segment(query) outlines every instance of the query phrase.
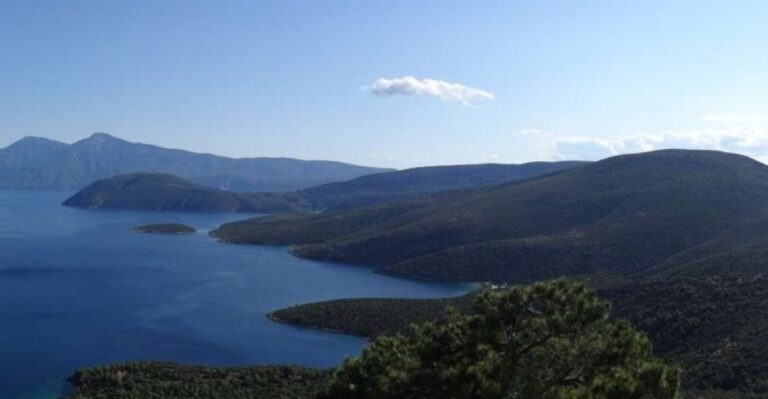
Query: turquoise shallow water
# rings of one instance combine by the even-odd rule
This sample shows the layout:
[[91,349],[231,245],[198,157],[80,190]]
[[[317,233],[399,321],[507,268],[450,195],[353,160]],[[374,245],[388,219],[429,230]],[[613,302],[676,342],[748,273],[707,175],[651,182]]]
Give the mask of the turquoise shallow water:
[[[309,261],[295,258],[284,248],[219,244],[207,236],[207,231],[226,221],[242,219],[244,215],[89,211],[58,206],[68,193],[0,191],[0,399],[56,398],[66,386],[63,379],[76,368],[129,360],[161,360],[212,365],[239,365],[287,363],[321,367],[339,364],[345,355],[357,355],[367,342],[361,338],[297,328],[271,322],[264,317],[268,311],[299,303],[343,297],[439,297],[465,293],[467,286],[418,282],[378,275],[366,267]],[[180,222],[199,228],[200,234],[186,236],[164,236],[129,233],[131,226],[153,222]]]

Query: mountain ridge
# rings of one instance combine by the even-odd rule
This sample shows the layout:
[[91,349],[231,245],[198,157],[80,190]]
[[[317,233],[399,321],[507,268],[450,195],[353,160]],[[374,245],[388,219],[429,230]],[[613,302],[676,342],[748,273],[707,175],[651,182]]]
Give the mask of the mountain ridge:
[[334,161],[306,161],[290,158],[231,158],[205,153],[199,153],[178,149],[169,149],[149,144],[131,142],[103,133],[94,133],[89,137],[67,144],[44,138],[28,136],[0,150],[0,189],[63,190],[79,189],[97,180],[118,175],[143,172],[175,174],[199,184],[236,191],[290,191],[336,181],[342,181],[372,173],[387,171],[391,169],[358,166]]
[[[298,191],[251,193],[229,193],[247,202],[247,209],[260,213],[289,212],[332,212],[420,197],[429,198],[454,194],[461,190],[479,189],[490,185],[559,172],[584,164],[576,161],[542,162],[517,165],[506,165],[494,164],[443,166],[409,169],[401,171],[377,173],[356,178],[345,182],[329,183]],[[119,182],[116,187],[100,180],[79,191],[66,205],[94,208],[109,207],[97,202],[100,196],[109,196],[112,204],[120,203],[120,209],[154,209],[149,205],[156,197],[166,195],[176,182],[157,176],[145,176],[143,181],[154,179],[153,190],[144,191],[140,196],[133,192],[122,190]],[[198,190],[191,182],[187,182],[188,190]],[[187,209],[163,208],[163,210],[191,210]],[[121,180],[125,174],[111,178]]]

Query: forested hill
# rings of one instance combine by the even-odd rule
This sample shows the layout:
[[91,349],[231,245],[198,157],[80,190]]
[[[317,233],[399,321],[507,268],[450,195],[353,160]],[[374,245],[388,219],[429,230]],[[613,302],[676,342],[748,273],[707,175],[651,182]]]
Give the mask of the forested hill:
[[81,190],[65,201],[63,205],[67,206],[94,209],[124,209],[154,211],[213,212],[243,212],[254,213],[284,211],[292,210],[282,195],[274,193],[252,193],[244,194],[215,189],[199,185],[172,175],[160,174],[138,173],[139,174],[123,175],[97,181]]
[[714,269],[730,272],[762,270],[768,263],[764,244],[768,239],[768,167],[747,157],[714,151],[666,150],[639,154],[617,156],[557,174],[446,197],[424,198],[337,213],[297,216],[278,216],[228,224],[211,233],[223,241],[239,243],[292,244],[301,257],[378,265],[383,272],[425,279],[471,281],[520,281],[599,272],[635,276],[685,276],[711,273]]
[[330,161],[307,161],[288,158],[245,158],[237,159],[129,142],[104,133],[97,133],[72,145],[37,137],[26,137],[7,147],[0,149],[0,189],[66,190],[79,189],[97,180],[118,175],[142,172],[173,174],[205,186],[235,191],[277,191],[296,190],[331,182],[344,181],[368,174],[392,170],[388,169],[366,167]]

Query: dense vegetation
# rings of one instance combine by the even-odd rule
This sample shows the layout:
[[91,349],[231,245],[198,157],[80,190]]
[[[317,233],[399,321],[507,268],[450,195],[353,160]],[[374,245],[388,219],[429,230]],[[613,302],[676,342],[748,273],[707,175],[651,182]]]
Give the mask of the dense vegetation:
[[350,358],[333,373],[289,367],[209,368],[158,363],[130,363],[77,371],[72,379],[76,389],[70,399],[190,398],[291,398],[364,399],[414,399],[515,398],[566,399],[571,398],[622,399],[643,398],[670,399],[678,397],[680,373],[651,354],[651,344],[644,335],[633,330],[627,322],[609,320],[609,305],[581,284],[560,280],[502,291],[486,291],[473,300],[472,309],[463,315],[455,312],[440,321],[423,323],[400,334],[379,337],[358,359]]
[[326,387],[329,375],[329,371],[283,366],[271,366],[232,368],[222,368],[178,365],[168,363],[138,362],[136,363],[118,364],[90,369],[79,370],[70,378],[76,390],[68,399],[261,399],[308,399],[316,397]]
[[270,313],[270,319],[300,326],[324,329],[368,337],[372,337],[403,331],[413,323],[418,323],[435,320],[444,316],[446,308],[451,307],[461,312],[467,313],[471,306],[473,294],[456,298],[436,299],[364,298],[360,299],[343,299],[298,305]]
[[[614,316],[628,319],[639,330],[648,334],[658,354],[681,365],[684,371],[683,383],[693,397],[730,398],[762,398],[768,395],[768,277],[756,275],[751,277],[716,277],[644,282],[600,288],[600,296],[612,300]],[[464,311],[468,310],[472,297],[465,296],[448,299],[423,299],[417,300],[387,299],[356,299],[338,300],[297,306],[275,312],[283,320],[297,324],[337,330],[371,337],[405,329],[410,323],[445,317],[445,305]]]
[[486,291],[474,299],[471,315],[453,314],[439,321],[420,324],[397,336],[378,337],[360,358],[350,359],[334,374],[329,393],[321,397],[332,399],[462,399],[470,398],[501,399],[515,398],[560,399],[592,398],[597,399],[671,399],[679,397],[680,374],[678,369],[666,365],[651,354],[651,345],[648,339],[624,321],[613,322],[609,320],[609,305],[581,284],[560,280],[502,291]]
[[763,274],[750,277],[717,277],[633,284],[620,288],[607,289],[600,294],[615,303],[615,315],[629,319],[638,329],[648,334],[658,352],[684,366],[685,380],[691,388],[737,392],[756,398],[768,398],[768,305],[768,279]]
[[665,150],[640,154],[618,156],[556,174],[454,195],[406,201],[337,213],[285,217],[278,216],[227,224],[212,234],[225,241],[240,243],[291,244],[298,255],[309,258],[364,263],[381,267],[382,272],[425,279],[516,282],[601,272],[633,277],[675,274],[680,277],[710,273],[714,268],[735,272],[752,272],[768,265],[762,243],[768,239],[768,167],[747,157],[712,151]]
[[196,233],[196,229],[190,226],[182,224],[176,223],[161,223],[157,224],[153,224],[145,225],[138,226],[131,228],[131,231],[139,233],[156,234],[192,234]]
[[97,180],[119,175],[143,172],[173,174],[202,185],[234,191],[280,191],[295,190],[336,181],[344,181],[368,174],[382,172],[389,169],[365,167],[329,161],[305,161],[287,158],[248,158],[236,159],[128,142],[103,133],[97,133],[72,145],[37,137],[26,137],[5,148],[0,148],[0,189],[72,190],[81,188]]

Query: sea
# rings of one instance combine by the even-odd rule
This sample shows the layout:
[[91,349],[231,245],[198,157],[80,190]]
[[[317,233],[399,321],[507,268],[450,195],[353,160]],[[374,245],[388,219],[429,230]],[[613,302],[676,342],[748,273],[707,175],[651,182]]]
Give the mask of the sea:
[[[0,399],[57,399],[72,389],[65,379],[77,369],[127,361],[150,360],[214,366],[237,366],[267,364],[291,364],[323,368],[340,364],[346,356],[357,356],[369,341],[363,338],[291,326],[270,321],[265,315],[272,310],[303,303],[340,298],[367,297],[393,297],[426,298],[461,295],[471,289],[467,285],[420,282],[377,274],[367,266],[311,261],[295,257],[284,247],[223,244],[208,236],[209,231],[224,223],[258,215],[86,210],[60,206],[71,192],[0,191]],[[161,235],[132,233],[129,229],[140,224],[174,222],[195,226],[199,233],[191,235]]]

